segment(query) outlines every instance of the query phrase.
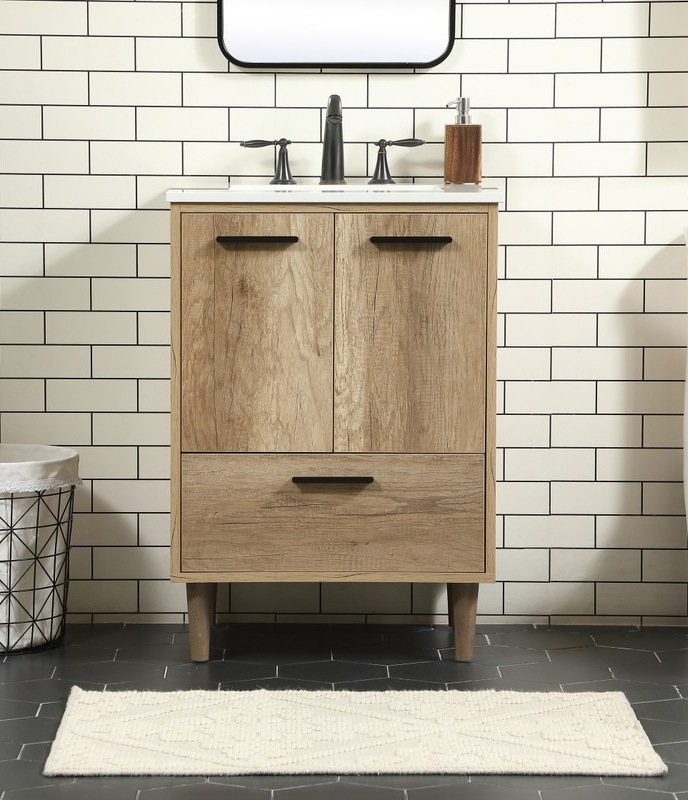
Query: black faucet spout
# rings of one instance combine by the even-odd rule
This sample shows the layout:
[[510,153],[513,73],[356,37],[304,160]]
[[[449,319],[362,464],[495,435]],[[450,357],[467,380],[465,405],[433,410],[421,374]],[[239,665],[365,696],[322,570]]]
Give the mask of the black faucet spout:
[[323,142],[323,152],[320,184],[344,184],[344,164],[342,118],[342,102],[339,95],[331,95],[328,101]]

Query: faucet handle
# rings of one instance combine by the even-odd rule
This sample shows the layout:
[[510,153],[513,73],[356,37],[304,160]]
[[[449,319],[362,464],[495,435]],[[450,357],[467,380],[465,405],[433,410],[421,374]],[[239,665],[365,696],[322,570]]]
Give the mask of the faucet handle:
[[273,145],[273,146],[278,144],[278,140],[268,140],[256,139],[254,140],[240,141],[240,146],[250,148],[258,148]]
[[273,178],[270,182],[271,185],[291,185],[297,183],[292,177],[289,164],[287,146],[291,144],[291,140],[284,138],[278,140],[265,140],[259,139],[242,141],[239,143],[241,147],[258,148],[268,146],[279,146],[279,150],[275,174]]
[[409,138],[405,139],[391,141],[387,141],[387,146],[394,146],[392,145],[407,147],[416,147],[422,145],[426,143],[425,141],[417,138]]
[[368,184],[394,184],[395,182],[391,177],[387,162],[386,149],[389,146],[416,147],[425,144],[425,141],[417,138],[409,138],[398,140],[387,140],[381,139],[373,143],[379,148],[375,170],[372,178]]

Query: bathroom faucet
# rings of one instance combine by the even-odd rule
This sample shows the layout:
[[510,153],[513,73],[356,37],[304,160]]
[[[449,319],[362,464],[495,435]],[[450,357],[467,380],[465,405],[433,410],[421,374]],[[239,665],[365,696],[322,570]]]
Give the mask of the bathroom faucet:
[[327,111],[323,143],[323,152],[320,184],[344,184],[344,164],[342,122],[342,103],[339,95],[331,95],[328,100]]

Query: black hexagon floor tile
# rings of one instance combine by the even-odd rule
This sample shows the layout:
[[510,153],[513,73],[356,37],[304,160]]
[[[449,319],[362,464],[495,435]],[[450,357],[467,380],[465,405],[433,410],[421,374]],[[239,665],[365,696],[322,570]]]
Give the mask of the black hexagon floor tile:
[[253,644],[243,647],[227,648],[224,652],[224,661],[240,661],[263,664],[268,664],[276,666],[311,661],[322,661],[331,659],[331,651],[329,646],[316,647],[312,644],[308,647],[290,643],[283,643],[279,644],[267,642],[268,643]]
[[83,663],[55,667],[54,678],[71,681],[98,682],[107,683],[163,677],[165,669],[164,665],[153,663],[144,664],[114,661],[109,662]]
[[662,720],[672,722],[688,723],[688,699],[674,699],[651,702],[643,702],[634,704],[634,710],[637,716],[642,719]]
[[51,748],[52,742],[41,742],[39,743],[23,745],[19,757],[22,760],[39,761],[44,763],[48,756]]
[[57,719],[61,719],[66,706],[66,700],[59,700],[57,701],[45,702],[40,704],[37,716]]
[[653,745],[688,741],[688,724],[684,723],[669,721],[638,718],[649,739]]
[[684,764],[688,765],[688,742],[679,742],[670,744],[656,745],[654,748],[663,761],[669,765],[672,763]]
[[453,661],[438,661],[395,666],[389,668],[390,677],[427,681],[440,684],[454,683],[469,680],[494,679],[500,677],[498,667],[474,663],[465,663]]
[[[543,651],[512,646],[489,644],[491,645],[476,645],[474,649],[473,663],[501,666],[519,664],[529,664],[549,661],[547,653]],[[442,651],[449,661],[453,652],[452,650]]]
[[0,720],[5,720],[14,719],[22,717],[29,717],[36,716],[41,706],[37,703],[33,703],[26,701],[4,699],[0,699]]
[[[420,629],[415,626],[397,625],[383,635],[383,643],[397,647],[410,645],[416,648],[454,648],[454,630],[447,626],[432,628]],[[475,643],[485,643],[485,637],[477,633]]]
[[184,786],[201,786],[208,782],[206,777],[186,776],[106,776],[102,777],[89,777],[77,778],[76,783],[82,787],[88,787],[91,791],[93,796],[97,799],[101,788],[113,786],[125,788],[132,788],[143,791],[149,789],[165,789],[169,787]]
[[60,646],[29,654],[12,656],[7,660],[6,664],[19,668],[25,665],[35,665],[56,666],[64,664],[99,662],[115,660],[116,647],[98,647],[75,644],[68,645],[62,644]]
[[427,648],[405,647],[396,644],[392,646],[376,646],[343,648],[334,648],[333,653],[334,660],[383,665],[396,665],[439,660],[439,650]]
[[[188,644],[153,644],[136,647],[132,646],[124,647],[116,651],[116,662],[141,662],[169,664],[192,663]],[[211,648],[209,660],[214,661],[222,660],[223,648]]]
[[70,777],[46,777],[42,776],[43,763],[38,761],[16,759],[11,761],[2,762],[2,786],[5,790],[54,786],[58,784],[72,783],[74,779]]
[[508,800],[539,800],[540,795],[536,788],[519,788],[509,787],[507,795],[503,787],[489,784],[477,784],[472,782],[467,784],[437,786],[425,788],[411,789],[407,792],[408,800],[505,800],[508,796]]
[[387,629],[382,630],[376,625],[356,625],[334,624],[327,627],[324,632],[325,640],[331,647],[360,646],[372,646],[383,643],[385,633]]
[[638,703],[662,700],[679,699],[679,694],[675,687],[662,684],[645,683],[618,679],[610,678],[605,680],[595,681],[586,681],[578,683],[563,684],[563,691],[570,692],[598,692],[619,691],[623,692],[630,703]]
[[661,629],[633,629],[628,631],[611,629],[607,629],[598,633],[593,632],[593,637],[597,645],[651,651],[688,649],[688,628],[663,628]]
[[228,785],[273,790],[306,786],[331,784],[335,780],[332,775],[251,775],[249,776],[228,776],[224,777],[216,776],[210,777],[210,783],[224,785]]
[[648,682],[671,686],[677,686],[686,680],[686,670],[668,666],[659,663],[650,670],[646,667],[642,665],[615,665],[609,668],[614,678],[642,682]]
[[274,792],[275,800],[404,800],[404,793],[402,789],[391,788],[379,786],[369,786],[340,782],[279,790]]
[[653,652],[605,647],[588,646],[575,648],[555,649],[547,652],[552,663],[567,665],[577,665],[584,666],[597,664],[610,667],[621,666],[641,666],[650,672],[659,665],[659,661]]
[[276,673],[276,667],[271,665],[237,662],[209,662],[175,665],[168,667],[165,675],[165,679],[197,680],[216,683],[274,677]]
[[41,703],[65,700],[75,685],[86,690],[100,691],[104,689],[105,684],[92,682],[63,680],[54,678],[50,680],[24,681],[6,684],[0,684],[0,698],[34,701]]
[[279,669],[279,676],[283,678],[290,678],[304,680],[309,680],[335,684],[346,681],[365,680],[382,677],[387,677],[387,671],[385,667],[373,664],[362,664],[330,660],[285,665]]
[[680,764],[670,764],[668,772],[666,775],[659,777],[647,778],[615,777],[603,778],[602,783],[606,785],[628,788],[633,788],[666,792],[673,792],[688,788],[688,765]]
[[594,663],[565,663],[544,662],[526,665],[506,665],[500,668],[501,675],[505,678],[521,680],[541,681],[547,683],[553,683],[557,682],[561,684],[574,683],[609,679],[612,675],[609,668],[602,664]]
[[3,761],[18,758],[22,747],[22,743],[10,742],[0,742],[0,762]]
[[[12,790],[5,792],[2,800],[94,800],[94,788],[90,786],[85,787],[75,783],[65,783],[57,785],[47,785],[43,787]],[[112,786],[98,787],[97,794],[98,800],[136,800],[138,789]]]
[[[102,795],[105,800],[161,800],[168,797],[226,797],[230,800],[409,800],[527,800],[541,792],[543,800],[624,800],[688,792],[688,725],[686,704],[675,685],[681,685],[688,696],[688,649],[683,647],[687,631],[537,627],[525,625],[479,626],[473,663],[465,664],[453,661],[453,630],[445,626],[381,625],[293,625],[225,624],[213,628],[213,647],[226,648],[225,659],[196,664],[189,661],[187,633],[183,626],[147,625],[70,626],[60,648],[5,658],[0,665],[7,679],[0,686],[0,718],[8,708],[11,718],[0,723],[0,775],[8,762],[19,784],[7,790],[1,800],[52,800],[89,798]],[[653,716],[640,720],[670,768],[669,778],[614,783],[578,776],[261,776],[194,778],[136,777],[67,779],[67,783],[44,783],[40,771],[72,685],[94,690],[231,689],[279,688],[380,690],[405,688],[462,691],[485,689],[552,691],[625,691],[639,715]],[[32,715],[14,717],[17,708]]]
[[413,775],[373,775],[343,776],[339,779],[345,783],[403,789],[409,791],[416,789],[442,786],[455,788],[460,787],[462,791],[468,790],[468,775],[455,775],[415,774]]
[[24,656],[12,656],[7,658],[4,662],[0,664],[0,684],[32,680],[41,680],[50,679],[53,675],[56,668],[53,663],[36,661]]
[[639,789],[623,788],[605,785],[587,786],[541,791],[542,800],[669,800],[670,795],[651,790],[645,791]]
[[0,742],[29,743],[52,741],[59,725],[59,721],[54,719],[39,717],[26,717],[22,718],[0,721]]
[[600,778],[592,776],[572,775],[474,775],[470,777],[471,783],[480,784],[489,784],[510,789],[522,789],[537,788],[538,790],[573,787],[591,787],[600,784]]
[[178,800],[195,800],[199,798],[211,800],[270,800],[270,790],[222,785],[212,783],[199,784],[142,790],[138,796],[138,800]]
[[143,624],[139,625],[97,625],[85,625],[67,626],[66,641],[94,646],[114,647],[119,647],[158,644],[171,644],[177,634],[187,629],[181,625]]
[[589,633],[576,633],[569,631],[564,631],[560,628],[552,629],[539,629],[533,629],[493,634],[488,634],[489,644],[514,646],[539,650],[552,650],[561,648],[584,647],[594,644],[592,637]]

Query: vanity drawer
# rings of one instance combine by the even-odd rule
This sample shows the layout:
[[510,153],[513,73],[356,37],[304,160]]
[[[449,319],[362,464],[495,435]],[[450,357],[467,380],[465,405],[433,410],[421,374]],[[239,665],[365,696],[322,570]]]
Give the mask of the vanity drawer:
[[[345,574],[347,580],[411,580],[432,580],[432,573],[484,573],[484,456],[477,454],[462,455],[368,454],[242,454],[208,453],[182,455],[181,564],[182,572],[223,572],[231,582],[233,574],[240,574],[242,579],[266,580],[272,574],[294,573],[284,580],[318,580],[312,575]],[[353,482],[368,477],[372,482]]]

